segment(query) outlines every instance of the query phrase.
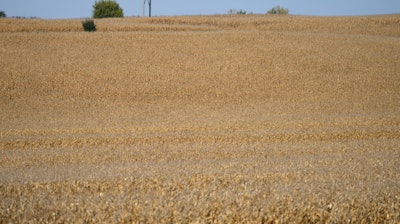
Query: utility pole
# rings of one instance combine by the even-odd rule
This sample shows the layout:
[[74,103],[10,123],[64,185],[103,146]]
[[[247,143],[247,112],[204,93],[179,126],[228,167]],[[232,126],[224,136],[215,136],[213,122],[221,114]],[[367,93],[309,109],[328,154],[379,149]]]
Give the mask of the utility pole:
[[149,5],[149,17],[151,17],[151,0],[147,0]]
[[143,0],[142,9],[142,15],[144,18],[145,14],[145,9],[146,1],[148,1],[147,2],[149,6],[149,17],[151,17],[151,0],[144,0]]

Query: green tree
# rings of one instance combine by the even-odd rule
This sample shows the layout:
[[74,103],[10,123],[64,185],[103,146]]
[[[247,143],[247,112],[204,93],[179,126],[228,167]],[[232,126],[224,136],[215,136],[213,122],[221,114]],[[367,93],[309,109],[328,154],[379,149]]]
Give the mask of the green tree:
[[286,8],[284,8],[278,5],[278,6],[273,7],[271,10],[267,11],[267,14],[288,14],[289,12],[290,11]]
[[84,30],[88,32],[92,32],[96,31],[96,26],[93,20],[89,19],[84,21],[83,20],[82,25]]
[[243,10],[230,9],[228,12],[228,14],[247,14],[247,11]]
[[240,10],[236,13],[239,14],[243,14],[241,15],[247,14],[247,11],[243,10]]
[[93,6],[93,18],[98,18],[117,17],[123,17],[123,11],[122,9],[116,1],[112,0],[99,0],[101,1],[96,1],[94,5]]
[[0,18],[5,18],[6,17],[6,13],[4,11],[0,11]]
[[230,9],[228,12],[228,14],[237,14],[237,10],[235,9]]

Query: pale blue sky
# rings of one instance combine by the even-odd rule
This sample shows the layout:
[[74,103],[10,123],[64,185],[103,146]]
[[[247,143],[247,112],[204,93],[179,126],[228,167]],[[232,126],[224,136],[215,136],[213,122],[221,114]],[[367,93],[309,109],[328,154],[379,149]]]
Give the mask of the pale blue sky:
[[[152,15],[157,16],[184,15],[198,15],[225,14],[230,9],[244,10],[255,13],[264,13],[275,5],[279,5],[289,9],[290,14],[327,16],[356,15],[387,14],[400,13],[400,0],[219,0],[215,1],[211,0],[152,0]],[[92,6],[96,0],[0,0],[0,10],[5,11],[8,16],[40,17],[44,19],[65,18],[84,18],[92,16]],[[116,0],[124,11],[124,16],[137,16],[142,14],[142,0]]]

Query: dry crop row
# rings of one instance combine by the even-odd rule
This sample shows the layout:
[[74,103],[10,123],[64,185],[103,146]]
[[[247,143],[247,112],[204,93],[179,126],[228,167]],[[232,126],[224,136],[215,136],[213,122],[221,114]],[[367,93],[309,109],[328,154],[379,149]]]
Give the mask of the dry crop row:
[[2,217],[6,220],[12,220],[42,222],[57,222],[82,221],[91,222],[237,222],[314,222],[318,223],[335,222],[358,222],[362,223],[379,222],[395,223],[400,219],[398,211],[399,202],[398,193],[398,159],[400,155],[395,146],[400,142],[396,140],[382,140],[327,142],[306,142],[294,144],[265,144],[255,148],[250,144],[235,145],[216,143],[201,146],[195,143],[166,145],[115,147],[111,145],[105,147],[80,149],[74,148],[59,149],[61,148],[28,150],[24,149],[3,152],[7,160],[14,163],[2,163],[2,172],[10,173],[3,178],[0,193],[3,199],[0,204]]
[[259,144],[289,142],[293,144],[304,141],[355,141],[379,139],[386,139],[387,140],[400,138],[400,132],[397,130],[400,125],[399,121],[392,120],[369,121],[365,121],[357,123],[351,120],[332,123],[319,124],[305,123],[302,121],[295,124],[291,124],[285,123],[279,126],[277,123],[271,124],[247,126],[241,125],[220,127],[216,126],[202,127],[177,127],[173,128],[165,127],[140,128],[130,129],[125,128],[88,130],[89,129],[40,130],[12,130],[2,133],[2,141],[0,144],[1,148],[9,150],[16,149],[40,149],[63,148],[72,147],[76,148],[97,147],[102,147],[110,145],[121,147],[132,145],[169,145],[185,143],[193,143],[204,145],[212,143],[233,144],[237,145],[254,143]]
[[[170,180],[162,177],[144,178],[138,178],[121,181],[83,181],[25,184],[4,186],[0,187],[0,192],[11,192],[12,201],[3,195],[3,204],[10,203],[7,207],[2,207],[1,214],[4,220],[17,220],[29,222],[51,222],[55,223],[72,222],[82,222],[95,223],[102,222],[125,223],[137,222],[152,223],[188,222],[213,223],[238,222],[243,223],[325,223],[334,222],[367,223],[392,222],[399,219],[397,210],[399,205],[393,194],[389,193],[371,194],[367,197],[362,196],[349,199],[332,199],[341,197],[345,193],[337,193],[333,196],[328,193],[333,188],[327,188],[325,192],[305,195],[300,193],[283,197],[271,192],[269,182],[284,182],[280,176],[275,180],[270,178],[256,177],[247,178],[242,176],[233,177],[217,178],[206,176],[182,177],[178,180]],[[293,183],[293,177],[287,181]]]

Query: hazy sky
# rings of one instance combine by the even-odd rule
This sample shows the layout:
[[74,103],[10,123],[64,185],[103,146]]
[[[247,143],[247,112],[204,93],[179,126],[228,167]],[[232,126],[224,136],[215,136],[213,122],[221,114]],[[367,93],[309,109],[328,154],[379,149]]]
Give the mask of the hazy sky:
[[[223,14],[227,13],[229,9],[246,10],[247,12],[260,13],[264,13],[275,5],[279,5],[289,9],[289,14],[308,15],[320,15],[324,16],[335,15],[356,15],[387,14],[400,13],[400,0],[168,0],[152,0],[152,14],[155,16],[178,15],[194,15]],[[49,18],[83,18],[92,16],[92,6],[96,0],[0,0],[0,10],[6,12],[7,16],[23,16],[28,17],[32,16],[46,19]],[[142,0],[116,0],[124,11],[124,16],[137,16],[142,14]]]

